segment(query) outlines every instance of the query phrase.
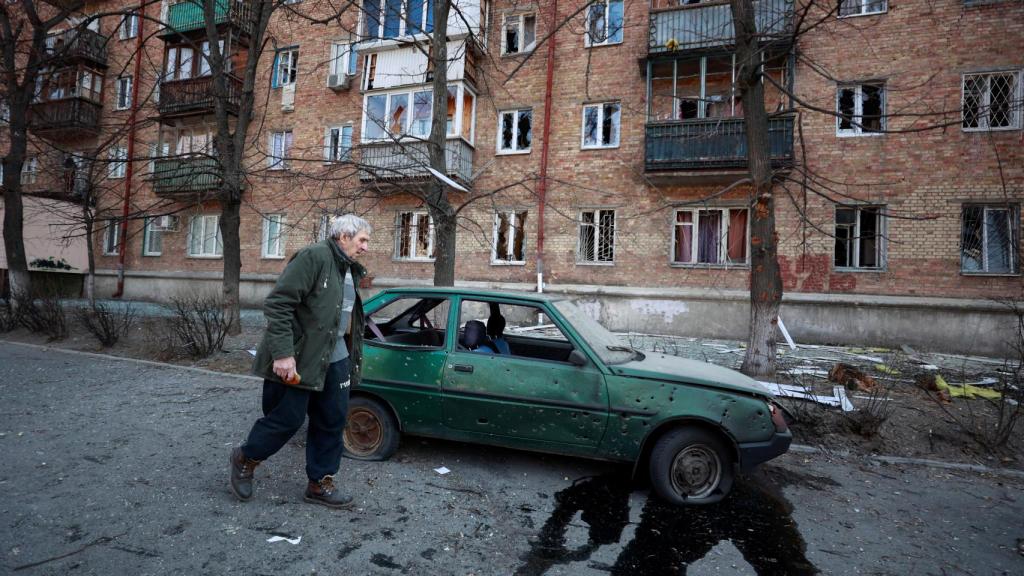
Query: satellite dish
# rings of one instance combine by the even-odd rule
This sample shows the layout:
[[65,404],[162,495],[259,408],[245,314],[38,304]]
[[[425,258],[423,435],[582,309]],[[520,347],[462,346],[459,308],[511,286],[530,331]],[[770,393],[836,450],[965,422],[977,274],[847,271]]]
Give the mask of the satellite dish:
[[469,190],[457,183],[455,181],[433,168],[428,166],[427,169],[431,174],[443,183],[452,188],[461,192],[469,193]]

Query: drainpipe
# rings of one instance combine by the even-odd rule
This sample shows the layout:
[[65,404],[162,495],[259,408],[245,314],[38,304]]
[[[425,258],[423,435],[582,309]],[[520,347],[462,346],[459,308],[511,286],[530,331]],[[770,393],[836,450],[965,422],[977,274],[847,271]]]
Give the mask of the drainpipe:
[[136,131],[137,113],[139,106],[139,89],[141,77],[141,65],[143,46],[145,15],[146,0],[139,0],[138,17],[138,24],[134,70],[132,80],[132,106],[130,111],[127,153],[127,163],[125,179],[125,190],[119,236],[120,241],[117,272],[117,288],[112,297],[119,298],[123,296],[124,288],[125,263],[127,248],[127,225],[132,188]]
[[546,69],[546,76],[544,110],[544,118],[542,132],[542,147],[541,152],[539,182],[537,191],[538,195],[538,229],[536,254],[537,288],[538,293],[543,292],[543,276],[544,218],[547,188],[547,174],[550,143],[550,130],[552,111],[552,96],[555,48],[555,34],[557,30],[557,0],[551,0],[549,21],[552,29],[548,39]]

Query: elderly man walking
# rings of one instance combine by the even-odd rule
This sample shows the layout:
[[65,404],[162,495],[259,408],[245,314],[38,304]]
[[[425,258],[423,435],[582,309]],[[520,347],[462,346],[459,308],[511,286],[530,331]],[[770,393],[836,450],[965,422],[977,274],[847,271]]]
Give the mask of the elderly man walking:
[[334,485],[333,476],[338,471],[343,450],[342,437],[347,415],[350,384],[358,382],[361,366],[361,351],[364,322],[362,306],[356,287],[366,270],[355,261],[367,250],[372,229],[365,220],[352,213],[331,220],[329,239],[303,248],[293,256],[265,301],[264,308],[267,326],[254,363],[254,373],[264,378],[262,401],[263,416],[254,423],[244,444],[233,449],[230,456],[230,488],[238,499],[245,501],[252,499],[254,470],[262,461],[279,451],[301,427],[307,415],[309,419],[306,446],[307,501],[335,508],[349,504],[353,500]]

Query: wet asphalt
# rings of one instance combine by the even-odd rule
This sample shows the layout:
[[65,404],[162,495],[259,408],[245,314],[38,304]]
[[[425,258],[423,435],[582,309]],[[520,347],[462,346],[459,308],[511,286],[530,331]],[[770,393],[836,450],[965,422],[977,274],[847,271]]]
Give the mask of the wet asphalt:
[[[731,497],[716,506],[690,510],[667,507],[649,495],[645,484],[629,480],[629,466],[406,437],[393,459],[378,464],[344,460],[337,481],[357,497],[352,511],[334,511],[304,503],[303,440],[299,437],[257,470],[257,497],[250,503],[237,503],[227,490],[227,453],[241,440],[259,410],[259,382],[254,379],[0,342],[0,574],[380,574],[494,575],[833,574],[1024,574],[1024,558],[1017,548],[1024,537],[1024,482],[1017,477],[830,459],[821,454],[789,453],[740,481]],[[301,540],[268,542],[273,536]]]

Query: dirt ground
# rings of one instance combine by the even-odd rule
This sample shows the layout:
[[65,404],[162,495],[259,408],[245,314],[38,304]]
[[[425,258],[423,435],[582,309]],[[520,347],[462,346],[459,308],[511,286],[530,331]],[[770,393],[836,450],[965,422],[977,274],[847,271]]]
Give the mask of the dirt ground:
[[[989,391],[1004,382],[1020,382],[1020,365],[1006,360],[938,354],[915,350],[799,345],[796,351],[780,344],[778,363],[780,370],[775,382],[798,386],[804,392],[833,397],[840,387],[854,408],[851,412],[809,401],[783,397],[778,399],[787,411],[796,442],[841,454],[877,454],[1024,469],[1024,421],[1024,408],[1011,399],[942,398],[938,392],[921,389],[938,374],[956,390],[958,383],[974,383]],[[170,363],[230,373],[249,373],[253,353],[262,335],[263,319],[259,311],[245,311],[242,334],[228,337],[221,351],[201,360],[184,357],[169,340],[171,319],[166,310],[151,304],[137,304],[139,314],[128,333],[113,346],[106,349],[68,313],[68,338],[48,343],[46,337],[21,328],[0,334],[0,339]],[[640,350],[694,358],[738,369],[744,352],[741,342],[625,333],[622,338]],[[828,376],[838,362],[859,370],[875,381],[870,389],[844,388]],[[1024,399],[1024,390],[1009,388],[1018,400]],[[1012,430],[1001,444],[998,437],[1008,429]]]

